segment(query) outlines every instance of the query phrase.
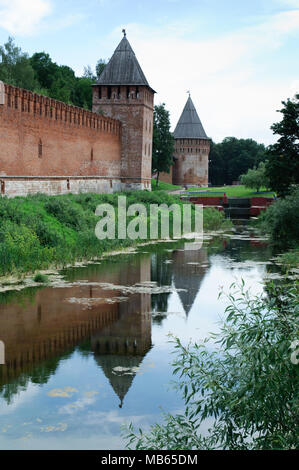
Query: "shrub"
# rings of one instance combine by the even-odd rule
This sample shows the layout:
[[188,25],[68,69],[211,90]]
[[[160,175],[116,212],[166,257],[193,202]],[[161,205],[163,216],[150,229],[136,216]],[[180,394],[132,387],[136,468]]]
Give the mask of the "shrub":
[[291,247],[297,245],[299,238],[299,213],[298,209],[299,205],[299,187],[295,187],[289,196],[284,197],[286,198],[276,200],[259,218],[259,224],[264,231],[269,234],[273,242],[283,247]]
[[34,279],[33,277],[34,282],[39,283],[44,283],[48,282],[48,280],[47,276],[40,273],[37,273],[34,277]]

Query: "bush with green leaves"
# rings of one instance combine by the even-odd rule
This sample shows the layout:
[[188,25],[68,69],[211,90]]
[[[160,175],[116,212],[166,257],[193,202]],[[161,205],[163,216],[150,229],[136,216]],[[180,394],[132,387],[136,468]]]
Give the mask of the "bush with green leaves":
[[[0,198],[0,276],[16,272],[20,273],[33,272],[53,265],[58,267],[62,267],[77,260],[96,258],[100,257],[103,252],[133,245],[139,241],[128,239],[122,240],[98,240],[95,234],[95,228],[99,219],[95,214],[96,206],[105,203],[111,204],[115,208],[116,216],[116,233],[118,220],[117,214],[118,208],[118,196],[127,196],[127,207],[131,204],[142,203],[147,209],[147,227],[149,227],[150,204],[165,204],[169,206],[177,203],[182,210],[183,203],[179,198],[168,194],[163,191],[152,192],[142,191],[135,191],[121,194],[71,194],[59,196],[50,196],[39,194],[32,196],[9,199],[5,197]],[[224,216],[213,209],[204,213],[204,228],[213,230],[222,228],[227,226]],[[194,221],[194,206],[192,205],[192,212]],[[173,218],[170,214],[170,223]],[[129,216],[127,222],[131,222]]]
[[[227,315],[219,333],[212,335],[210,339],[200,343],[190,343],[184,346],[178,338],[173,339],[176,357],[173,366],[173,371],[179,378],[177,385],[183,396],[185,408],[181,414],[172,415],[165,413],[162,424],[154,424],[148,432],[136,431],[131,424],[124,432],[128,448],[180,450],[185,449],[227,449],[231,450],[260,449],[293,449],[299,447],[299,416],[298,412],[299,400],[299,351],[294,350],[299,333],[299,320],[298,285],[268,284],[265,296],[251,296],[243,284],[228,294],[229,304],[226,310]],[[203,432],[202,424],[211,422],[208,432]]]
[[299,205],[299,186],[295,186],[290,194],[284,198],[277,199],[259,218],[258,224],[259,224],[262,230],[270,235],[272,241],[278,245],[284,248],[292,247],[297,245],[299,240],[299,213],[298,209]]

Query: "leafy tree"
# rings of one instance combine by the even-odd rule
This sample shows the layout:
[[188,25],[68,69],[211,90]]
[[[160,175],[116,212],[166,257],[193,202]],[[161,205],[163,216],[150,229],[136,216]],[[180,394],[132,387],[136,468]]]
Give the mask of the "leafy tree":
[[103,59],[99,59],[96,65],[96,74],[98,79],[102,73],[104,69],[107,64],[107,62]]
[[80,78],[77,78],[73,95],[73,101],[75,105],[83,108],[91,110],[92,108],[92,85],[94,82],[94,80],[90,78],[84,77]]
[[159,176],[160,172],[165,172],[169,173],[171,165],[173,164],[174,140],[172,133],[170,131],[170,121],[169,112],[165,108],[165,103],[154,106],[153,142],[152,165],[152,170],[157,173],[156,185],[158,186],[159,182]]
[[35,74],[30,62],[28,54],[22,52],[21,48],[16,46],[12,37],[9,37],[7,42],[2,46],[0,46],[0,80],[17,87],[33,90],[36,86]]
[[30,62],[34,70],[36,78],[41,88],[51,90],[55,81],[56,81],[59,74],[59,66],[55,63],[51,59],[50,55],[44,52],[37,52],[30,58]]
[[[152,426],[147,434],[140,431],[136,433],[132,425],[126,431],[127,447],[134,445],[137,449],[165,449],[169,450],[186,449],[227,449],[231,450],[262,449],[294,449],[299,447],[298,393],[299,383],[298,353],[296,349],[299,325],[299,315],[298,290],[295,285],[271,284],[267,286],[267,295],[252,297],[242,284],[229,294],[230,303],[226,310],[227,316],[219,334],[213,335],[212,340],[219,348],[209,346],[207,342],[183,345],[179,339],[175,339],[176,359],[173,365],[175,374],[179,375],[178,387],[181,391],[185,402],[185,410],[183,414],[165,414],[163,423]],[[208,419],[211,423],[207,435],[202,434],[201,426]]]
[[258,167],[253,169],[249,169],[247,173],[243,175],[241,175],[241,184],[242,184],[249,188],[256,189],[257,192],[259,192],[260,188],[264,186],[264,187],[268,188],[269,186],[269,181],[265,173],[265,163],[261,162]]
[[90,79],[94,82],[96,79],[96,78],[92,69],[89,64],[88,66],[84,67],[84,71],[83,76],[82,78],[86,78]]
[[235,181],[239,180],[240,176],[248,171],[248,169],[258,166],[260,162],[265,160],[265,148],[263,144],[259,144],[255,141],[251,139],[238,139],[234,137],[226,137],[220,144],[212,143],[210,155],[210,180],[213,185],[227,185],[231,184]]
[[282,113],[283,117],[281,121],[271,126],[273,133],[280,136],[276,144],[269,146],[267,153],[269,158],[266,167],[266,173],[270,181],[270,186],[272,190],[276,191],[279,195],[284,196],[290,191],[291,185],[299,183],[299,94],[296,94],[293,100],[282,101],[283,108],[277,112]]

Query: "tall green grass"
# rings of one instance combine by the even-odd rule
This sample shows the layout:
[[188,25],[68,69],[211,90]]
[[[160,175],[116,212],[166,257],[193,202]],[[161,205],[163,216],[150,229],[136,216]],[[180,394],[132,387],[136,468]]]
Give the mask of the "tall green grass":
[[[39,195],[9,199],[5,197],[0,199],[0,276],[15,273],[26,273],[33,272],[53,266],[60,267],[77,261],[99,257],[105,252],[130,246],[141,241],[128,239],[122,240],[98,240],[95,234],[95,227],[100,218],[95,215],[95,209],[99,204],[108,203],[116,207],[116,234],[117,232],[117,216],[118,194],[91,194],[86,194],[55,196]],[[177,196],[172,196],[162,191],[149,192],[145,191],[126,192],[127,206],[136,203],[143,203],[147,209],[149,227],[149,204],[165,204],[170,205],[176,203],[182,207],[183,203]],[[222,214],[214,210],[204,210],[204,229],[209,230],[219,229],[227,225]]]

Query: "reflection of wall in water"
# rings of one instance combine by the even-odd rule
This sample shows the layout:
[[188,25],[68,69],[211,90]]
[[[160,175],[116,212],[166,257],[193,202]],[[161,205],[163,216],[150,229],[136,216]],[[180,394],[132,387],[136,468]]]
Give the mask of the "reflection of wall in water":
[[[114,290],[106,290],[94,285],[83,284],[77,286],[58,288],[43,288],[37,291],[32,300],[28,300],[24,294],[23,301],[0,305],[0,333],[6,347],[6,364],[0,367],[0,383],[4,384],[31,370],[33,365],[37,365],[50,358],[60,356],[84,340],[96,337],[98,332],[106,328],[110,325],[116,324],[123,328],[130,344],[138,339],[139,349],[145,351],[151,346],[151,327],[149,319],[143,312],[149,312],[150,294],[145,294],[133,296],[126,301],[118,303],[93,302],[101,297],[105,298],[121,296],[121,292]],[[140,282],[144,279],[149,279],[150,267],[149,260],[141,259],[126,268],[123,262],[110,273],[106,268],[105,272],[100,268],[90,281],[106,282],[121,285],[124,280],[129,281]],[[81,303],[80,299],[94,300],[89,303]],[[69,298],[75,298],[77,302],[68,302]],[[134,325],[129,323],[134,320]]]
[[206,273],[209,264],[208,255],[206,248],[202,246],[201,250],[191,250],[184,251],[178,250],[173,253],[173,276],[176,289],[183,289],[178,293],[184,308],[186,315],[188,315],[191,309],[201,285],[203,279]]

